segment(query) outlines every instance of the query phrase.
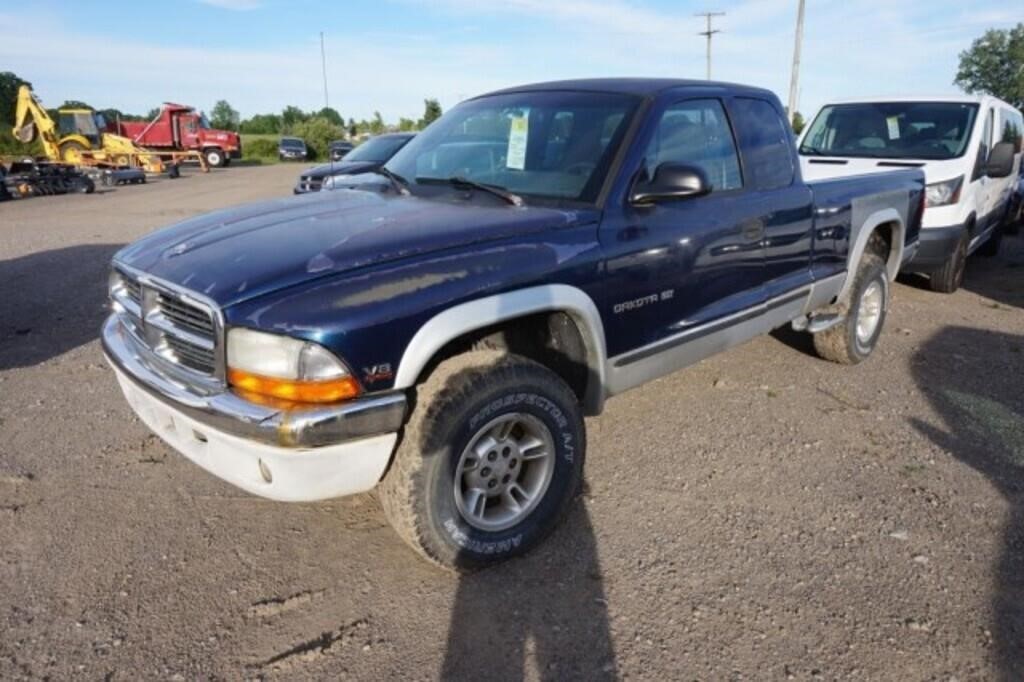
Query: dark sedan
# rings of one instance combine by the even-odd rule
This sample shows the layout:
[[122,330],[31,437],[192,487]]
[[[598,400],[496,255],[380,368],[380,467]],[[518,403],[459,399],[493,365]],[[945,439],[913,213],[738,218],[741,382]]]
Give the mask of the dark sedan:
[[[414,133],[390,133],[371,138],[347,154],[343,160],[314,167],[303,172],[294,190],[295,194],[320,191],[326,179],[353,175],[369,172],[381,166],[386,162],[413,137]],[[327,183],[329,188],[334,179]]]
[[330,142],[329,149],[330,161],[339,161],[356,148],[352,142],[341,140]]

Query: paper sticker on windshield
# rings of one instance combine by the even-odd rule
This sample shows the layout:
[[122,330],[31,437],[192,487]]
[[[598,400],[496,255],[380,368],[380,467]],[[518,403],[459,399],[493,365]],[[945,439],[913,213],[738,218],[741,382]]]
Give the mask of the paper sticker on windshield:
[[890,140],[896,140],[900,138],[899,117],[893,116],[891,117],[887,117],[886,121],[888,130],[888,135]]
[[528,117],[525,113],[522,115],[511,117],[511,122],[506,159],[506,167],[510,169],[524,170],[525,166],[528,134]]

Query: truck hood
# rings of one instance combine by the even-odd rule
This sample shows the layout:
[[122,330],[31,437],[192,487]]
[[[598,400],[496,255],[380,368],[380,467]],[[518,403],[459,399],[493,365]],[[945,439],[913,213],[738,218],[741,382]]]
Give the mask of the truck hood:
[[152,233],[119,251],[115,261],[202,294],[225,307],[283,288],[355,269],[441,250],[596,221],[597,210],[566,210],[471,203],[461,199],[428,199],[380,194],[366,191],[336,190],[246,205],[199,216]]

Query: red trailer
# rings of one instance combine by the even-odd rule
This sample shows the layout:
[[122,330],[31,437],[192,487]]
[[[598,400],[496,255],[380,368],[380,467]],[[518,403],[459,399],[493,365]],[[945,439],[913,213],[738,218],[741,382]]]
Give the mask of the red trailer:
[[192,107],[167,102],[159,113],[151,122],[114,122],[109,124],[111,131],[131,139],[140,146],[158,151],[196,151],[202,154],[209,166],[219,167],[228,165],[231,159],[241,157],[241,137],[235,132],[212,129],[203,114],[199,113]]

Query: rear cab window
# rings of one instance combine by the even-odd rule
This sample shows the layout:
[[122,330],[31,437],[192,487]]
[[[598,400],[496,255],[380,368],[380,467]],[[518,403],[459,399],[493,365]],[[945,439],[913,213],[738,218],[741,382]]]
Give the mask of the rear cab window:
[[771,190],[790,186],[795,178],[795,166],[791,148],[792,142],[788,127],[774,106],[766,100],[747,97],[737,97],[730,102],[730,109],[734,119],[749,185],[756,190]]

